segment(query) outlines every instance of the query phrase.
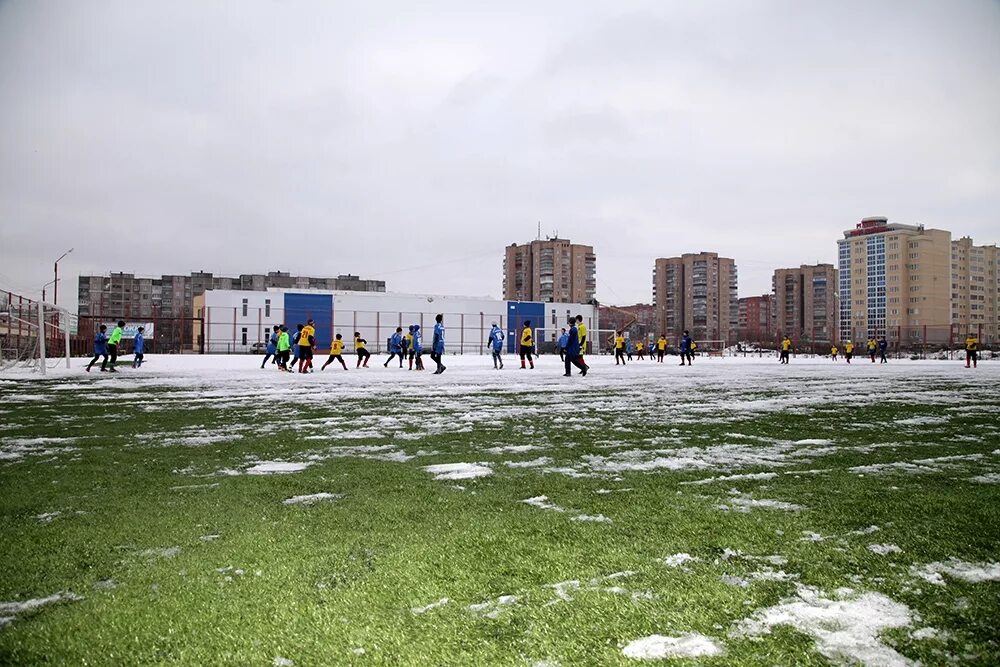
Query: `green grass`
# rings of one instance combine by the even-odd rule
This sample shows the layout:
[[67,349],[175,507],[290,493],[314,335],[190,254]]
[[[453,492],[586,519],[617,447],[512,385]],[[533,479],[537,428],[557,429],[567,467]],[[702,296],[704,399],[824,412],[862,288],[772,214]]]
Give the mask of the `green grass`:
[[[674,424],[667,409],[654,416],[600,408],[619,396],[601,388],[579,396],[575,416],[601,420],[586,431],[543,417],[502,416],[503,426],[474,422],[470,432],[447,432],[391,441],[406,452],[437,451],[403,463],[351,457],[326,458],[295,475],[211,476],[218,469],[239,467],[249,453],[263,460],[299,458],[304,450],[385,444],[387,439],[304,440],[329,429],[295,427],[296,422],[337,416],[347,423],[400,409],[389,401],[338,396],[335,404],[289,405],[280,418],[257,399],[215,410],[161,387],[137,386],[114,401],[93,401],[38,381],[0,386],[6,422],[0,442],[37,437],[82,437],[71,451],[0,462],[0,602],[73,591],[84,599],[38,608],[0,629],[0,661],[10,664],[269,664],[279,655],[297,664],[527,664],[548,659],[563,665],[636,664],[622,655],[623,644],[646,635],[700,632],[726,644],[726,656],[688,662],[746,665],[828,665],[811,637],[783,627],[758,640],[727,638],[734,623],[795,594],[795,582],[761,581],[742,589],[722,582],[721,575],[744,576],[761,568],[755,561],[721,558],[725,549],[788,558],[779,568],[828,593],[840,587],[884,593],[922,617],[913,627],[931,626],[950,633],[945,640],[913,640],[906,629],[886,632],[882,640],[912,660],[941,665],[949,655],[966,664],[995,664],[1000,657],[1000,583],[948,581],[939,588],[911,577],[909,566],[956,557],[969,562],[996,562],[1000,548],[1000,485],[970,483],[969,476],[997,468],[997,402],[966,412],[948,411],[948,404],[864,403],[857,407],[822,406],[796,413],[720,413]],[[832,438],[838,451],[796,466],[643,472],[584,478],[502,466],[503,461],[549,456],[553,466],[578,466],[585,455],[607,456],[619,450],[709,446],[732,441],[732,432],[775,440]],[[858,475],[847,468],[956,454],[981,454],[984,458],[926,474]],[[459,461],[493,463],[494,476],[455,483],[434,480],[422,466]],[[731,490],[802,505],[806,511],[720,511]],[[239,432],[240,439],[197,446],[161,446],[166,436],[201,425],[216,433]],[[539,494],[572,511],[610,516],[611,524],[570,521],[570,514],[537,509],[519,501]],[[776,479],[684,485],[717,474],[782,471]],[[947,423],[901,433],[888,425],[912,415],[950,417]],[[286,497],[322,491],[344,494],[339,500],[306,506],[283,506]],[[518,600],[490,619],[467,606],[513,594]],[[489,454],[483,448],[512,442],[545,446],[544,452]],[[683,551],[699,558],[683,568],[668,568],[656,560]],[[559,398],[535,392],[507,403],[516,410]],[[571,601],[558,601],[551,583],[580,579]],[[873,542],[896,544],[904,552],[881,557],[865,548]],[[587,581],[627,569],[631,577],[591,587]],[[949,390],[947,385],[913,382],[913,393]],[[181,547],[173,558],[142,554],[144,550]],[[410,611],[445,597],[451,602],[419,615]],[[51,396],[47,401],[17,402],[24,391]],[[870,537],[849,534],[872,523],[882,529]],[[674,437],[684,444],[651,445],[649,437]],[[434,412],[430,397],[406,408]],[[827,536],[823,542],[801,541],[805,530]],[[33,517],[56,510],[63,513],[46,524]],[[628,595],[600,591],[611,584],[627,587]],[[861,451],[855,447],[891,441],[897,445]],[[783,474],[808,468],[823,469],[823,474]],[[135,409],[151,403],[163,408],[152,413]],[[631,490],[598,495],[597,489]],[[94,587],[107,579],[115,588]]]

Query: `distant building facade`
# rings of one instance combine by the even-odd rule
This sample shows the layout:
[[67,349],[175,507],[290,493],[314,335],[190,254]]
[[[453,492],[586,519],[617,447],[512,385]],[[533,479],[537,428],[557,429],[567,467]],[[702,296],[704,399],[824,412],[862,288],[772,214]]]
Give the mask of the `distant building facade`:
[[1000,336],[1000,248],[996,245],[976,246],[968,236],[951,242],[951,299],[952,303],[951,320],[955,336],[962,338],[971,331],[985,340],[996,341]]
[[343,290],[385,292],[385,282],[380,280],[365,280],[349,274],[331,278],[299,277],[283,272],[270,272],[266,274],[242,274],[238,278],[219,276],[204,272],[196,272],[189,275],[163,275],[158,278],[138,277],[130,273],[113,273],[102,276],[80,276],[78,286],[78,315],[131,319],[166,318],[189,318],[193,316],[193,299],[207,290],[265,291],[270,288]]
[[738,318],[739,340],[749,342],[766,342],[773,341],[775,337],[774,322],[774,308],[775,298],[773,294],[740,298],[738,302]]
[[772,280],[775,307],[774,320],[775,333],[780,336],[789,335],[797,344],[810,343],[831,343],[837,341],[839,333],[837,322],[838,315],[837,300],[838,289],[837,270],[832,264],[803,265],[797,268],[777,269],[774,273]]
[[653,274],[653,294],[660,332],[666,334],[671,341],[676,341],[688,329],[696,340],[723,340],[734,343],[738,335],[738,321],[737,268],[733,259],[719,257],[716,252],[687,253],[679,257],[656,259]]
[[553,238],[545,240],[536,240],[526,244],[512,244],[505,249],[503,287],[504,299],[526,301],[590,303],[596,294],[596,256],[592,246],[573,244],[568,239]]
[[600,305],[598,309],[601,326],[603,330],[626,331],[633,340],[641,340],[646,341],[659,334],[657,327],[658,322],[655,305],[639,303],[626,306],[618,306]]
[[865,217],[854,229],[845,231],[843,238],[838,240],[839,340],[856,339],[884,335],[890,340],[947,343],[950,336],[951,310],[951,235],[948,231],[888,222],[886,217]]

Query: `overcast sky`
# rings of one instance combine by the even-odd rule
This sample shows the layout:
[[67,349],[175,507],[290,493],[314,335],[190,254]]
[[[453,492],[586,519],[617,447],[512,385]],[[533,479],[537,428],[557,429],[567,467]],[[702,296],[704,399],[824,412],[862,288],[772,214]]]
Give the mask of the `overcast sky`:
[[596,247],[598,299],[619,304],[650,300],[653,259],[708,249],[737,260],[741,297],[768,292],[773,269],[836,259],[835,239],[866,215],[887,215],[892,221],[940,227],[985,243],[1000,243],[1000,2],[983,0],[844,2],[763,1],[471,2],[189,2],[0,0],[0,287],[35,294],[52,275],[52,261],[71,246],[76,250],[61,263],[63,302],[75,303],[77,274],[122,271],[148,275],[204,270],[228,275],[275,270],[318,276],[352,273],[385,279],[389,291],[501,296],[503,246],[553,233]]

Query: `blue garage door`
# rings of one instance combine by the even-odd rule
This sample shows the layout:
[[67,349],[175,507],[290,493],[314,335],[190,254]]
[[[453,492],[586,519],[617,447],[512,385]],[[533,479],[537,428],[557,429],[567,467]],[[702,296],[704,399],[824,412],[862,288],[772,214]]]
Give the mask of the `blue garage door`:
[[289,329],[290,334],[294,335],[298,324],[305,324],[308,319],[313,319],[316,332],[315,337],[318,350],[327,350],[330,345],[332,330],[333,295],[327,294],[316,294],[284,293],[285,322]]
[[535,332],[535,342],[543,340],[544,326],[545,304],[538,302],[529,302],[509,301],[507,312],[507,352],[515,353],[520,342],[521,331],[526,321],[531,321],[531,325]]

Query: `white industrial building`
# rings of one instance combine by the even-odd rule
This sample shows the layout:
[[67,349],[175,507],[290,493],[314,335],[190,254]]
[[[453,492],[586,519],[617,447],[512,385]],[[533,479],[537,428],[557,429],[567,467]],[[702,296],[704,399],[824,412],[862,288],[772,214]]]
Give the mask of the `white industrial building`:
[[424,332],[425,347],[429,348],[436,313],[443,313],[446,330],[446,354],[486,353],[485,344],[493,321],[503,328],[507,352],[515,351],[524,322],[530,320],[542,351],[551,346],[570,315],[580,314],[589,329],[598,330],[597,307],[586,304],[524,302],[475,297],[316,290],[271,289],[267,291],[210,290],[194,298],[194,339],[197,347],[208,353],[244,353],[258,350],[267,341],[273,324],[286,324],[294,334],[297,324],[313,318],[317,332],[317,352],[326,353],[333,335],[341,333],[347,351],[353,351],[353,332],[358,331],[368,342],[368,349],[374,352],[386,351],[388,339],[398,326],[405,331],[410,324],[418,324]]

